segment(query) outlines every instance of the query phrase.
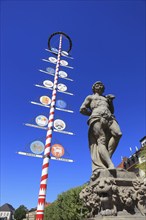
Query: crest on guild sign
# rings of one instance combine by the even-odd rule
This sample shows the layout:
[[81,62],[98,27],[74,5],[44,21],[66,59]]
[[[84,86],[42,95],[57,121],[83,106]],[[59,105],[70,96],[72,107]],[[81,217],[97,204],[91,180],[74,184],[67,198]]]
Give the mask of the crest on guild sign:
[[47,96],[41,96],[40,98],[40,102],[44,105],[49,105],[51,103],[51,99]]
[[60,63],[62,66],[67,66],[68,64],[68,62],[64,60],[61,60]]
[[46,70],[49,74],[54,74],[55,72],[55,70],[53,68],[49,67],[47,67]]
[[65,122],[64,121],[60,119],[56,119],[54,122],[54,126],[56,130],[64,130],[66,126]]
[[61,100],[57,100],[56,103],[56,107],[65,109],[67,105],[65,101]]
[[37,124],[38,125],[42,127],[46,126],[48,123],[48,118],[47,120],[46,116],[42,115],[40,115],[36,117],[35,120]]
[[39,154],[43,153],[44,149],[44,144],[40,141],[33,141],[30,146],[31,151],[35,154]]
[[57,59],[54,57],[50,57],[48,58],[50,62],[55,63],[57,62]]
[[67,73],[64,71],[59,71],[59,76],[62,78],[66,78],[67,77]]
[[64,155],[64,149],[62,145],[58,144],[54,144],[51,148],[51,151],[52,155],[56,157],[56,158],[60,158],[61,157]]
[[61,83],[59,83],[57,87],[58,87],[58,90],[63,92],[67,90],[67,86]]
[[53,86],[53,82],[49,80],[45,80],[44,82],[43,80],[43,85],[48,88],[54,87]]

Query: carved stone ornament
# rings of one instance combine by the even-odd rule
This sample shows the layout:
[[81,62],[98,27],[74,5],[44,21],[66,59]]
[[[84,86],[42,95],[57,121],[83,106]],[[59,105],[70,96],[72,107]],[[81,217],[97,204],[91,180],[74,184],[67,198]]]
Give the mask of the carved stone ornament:
[[87,207],[89,211],[88,218],[99,216],[117,216],[125,214],[131,216],[129,215],[136,216],[142,216],[146,215],[146,182],[142,179],[136,177],[135,173],[116,169],[108,170],[104,170],[98,171],[93,179],[93,174],[90,181],[86,187],[81,191],[80,196],[84,203],[85,207]]

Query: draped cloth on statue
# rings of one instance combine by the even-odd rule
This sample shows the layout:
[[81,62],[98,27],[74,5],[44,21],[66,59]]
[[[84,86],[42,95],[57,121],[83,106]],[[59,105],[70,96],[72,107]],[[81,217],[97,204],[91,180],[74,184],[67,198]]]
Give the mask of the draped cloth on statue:
[[108,126],[113,123],[114,116],[109,117],[108,120],[104,118],[100,118],[102,117],[100,116],[96,117],[90,117],[90,119],[88,121],[89,128],[88,133],[89,146],[91,155],[92,163],[92,172],[95,172],[95,170],[108,168],[105,160],[103,160],[99,152],[99,150],[98,141],[103,142],[103,144],[107,146],[107,144],[111,136],[108,129],[105,136],[101,137],[100,137],[100,141],[99,138],[99,137],[95,136],[93,131],[93,127],[95,123],[99,122],[100,123],[108,124]]

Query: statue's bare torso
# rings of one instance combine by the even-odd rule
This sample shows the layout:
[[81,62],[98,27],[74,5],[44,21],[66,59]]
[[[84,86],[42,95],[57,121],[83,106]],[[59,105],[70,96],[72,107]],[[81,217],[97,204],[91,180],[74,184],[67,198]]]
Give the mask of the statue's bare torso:
[[98,95],[99,94],[94,94],[89,96],[88,96],[90,100],[90,105],[89,109],[90,107],[92,114],[91,112],[91,116],[94,116],[108,114],[110,117],[111,115],[111,111],[110,113],[108,101],[106,97]]

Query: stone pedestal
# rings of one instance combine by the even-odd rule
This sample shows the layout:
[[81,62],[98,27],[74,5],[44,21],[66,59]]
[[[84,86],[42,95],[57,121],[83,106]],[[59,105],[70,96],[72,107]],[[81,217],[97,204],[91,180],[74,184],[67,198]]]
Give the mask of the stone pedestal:
[[97,172],[94,172],[88,185],[82,190],[80,194],[80,198],[83,199],[85,207],[87,207],[89,211],[89,215],[87,219],[90,220],[130,220],[141,220],[145,219],[146,209],[146,183],[144,183],[143,179],[136,177],[135,173],[124,170],[118,169],[105,169],[101,170],[97,170]]

